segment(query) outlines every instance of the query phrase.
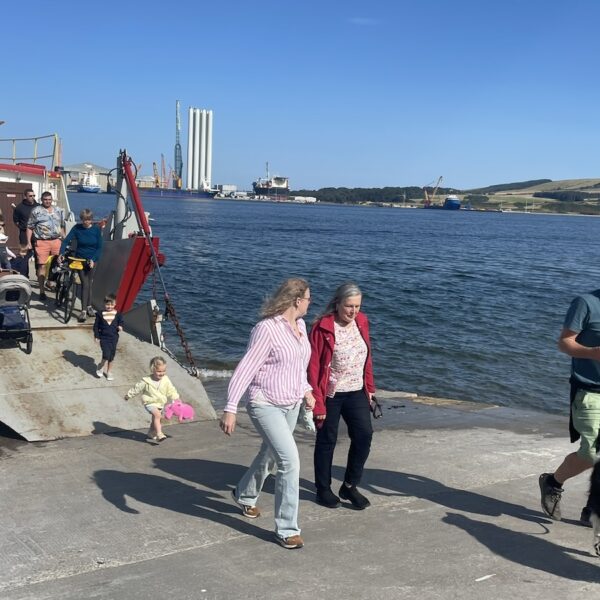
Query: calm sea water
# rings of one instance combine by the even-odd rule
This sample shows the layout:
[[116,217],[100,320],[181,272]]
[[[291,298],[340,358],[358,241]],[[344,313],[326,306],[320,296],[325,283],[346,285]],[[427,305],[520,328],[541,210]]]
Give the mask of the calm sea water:
[[[263,298],[284,278],[298,275],[309,279],[313,301],[307,323],[323,309],[335,287],[344,280],[355,280],[364,291],[363,309],[371,321],[376,383],[380,388],[565,413],[567,405],[569,359],[555,348],[565,311],[574,295],[596,288],[600,278],[600,222],[597,218],[526,214],[458,212],[343,206],[281,204],[210,200],[155,200],[144,203],[153,218],[152,227],[168,260],[162,272],[198,364],[211,376],[228,376],[242,355]],[[110,195],[71,194],[74,211],[88,205],[100,216],[108,214],[114,202]],[[178,341],[172,330],[167,330],[167,344],[176,349]]]

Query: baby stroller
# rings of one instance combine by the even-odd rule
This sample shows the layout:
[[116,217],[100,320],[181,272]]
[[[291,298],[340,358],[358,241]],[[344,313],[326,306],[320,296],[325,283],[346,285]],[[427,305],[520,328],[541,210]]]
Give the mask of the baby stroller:
[[0,271],[0,340],[14,340],[18,345],[25,344],[25,351],[28,355],[32,352],[33,338],[28,308],[32,292],[29,280],[24,276],[13,271]]

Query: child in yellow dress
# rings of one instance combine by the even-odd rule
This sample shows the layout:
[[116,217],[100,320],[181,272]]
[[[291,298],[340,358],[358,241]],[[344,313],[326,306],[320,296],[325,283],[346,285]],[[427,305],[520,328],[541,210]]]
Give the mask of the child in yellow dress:
[[160,442],[168,437],[162,432],[161,419],[164,408],[168,401],[172,402],[179,399],[179,395],[176,389],[166,374],[166,360],[160,356],[156,356],[150,360],[150,368],[151,372],[149,376],[144,377],[127,392],[124,398],[126,401],[141,393],[142,395],[142,401],[146,410],[151,414],[152,418],[150,428],[147,435],[148,440]]

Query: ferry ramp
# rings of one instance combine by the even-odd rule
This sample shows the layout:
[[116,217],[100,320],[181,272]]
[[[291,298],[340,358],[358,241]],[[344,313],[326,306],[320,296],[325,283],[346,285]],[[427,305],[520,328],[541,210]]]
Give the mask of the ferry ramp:
[[[113,368],[114,381],[108,381],[105,377],[97,378],[95,374],[101,354],[99,346],[94,339],[91,319],[81,325],[73,317],[67,326],[53,312],[53,300],[50,296],[44,304],[35,299],[31,302],[30,315],[34,340],[32,353],[28,355],[12,342],[0,340],[0,421],[30,442],[81,436],[108,431],[141,429],[149,425],[149,416],[138,397],[126,402],[123,397],[127,390],[149,371],[149,361],[154,356],[163,354],[157,346],[140,340],[124,331],[121,335]],[[193,377],[181,366],[167,357],[168,375],[178,390],[182,400],[195,407],[195,420],[216,420],[216,414],[200,379]]]

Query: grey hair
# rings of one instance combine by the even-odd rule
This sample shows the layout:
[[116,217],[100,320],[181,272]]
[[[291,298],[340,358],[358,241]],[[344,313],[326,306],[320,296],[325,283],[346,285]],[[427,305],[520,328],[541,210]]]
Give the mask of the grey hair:
[[362,296],[362,291],[356,283],[352,282],[345,282],[336,289],[333,296],[327,305],[324,311],[317,319],[317,320],[324,316],[337,313],[338,304],[340,304],[345,300],[350,297],[359,295]]
[[284,281],[274,293],[274,294],[266,299],[262,307],[261,314],[263,318],[273,317],[284,313],[289,307],[293,306],[296,300],[304,297],[305,292],[310,287],[306,280],[299,278],[289,278]]

